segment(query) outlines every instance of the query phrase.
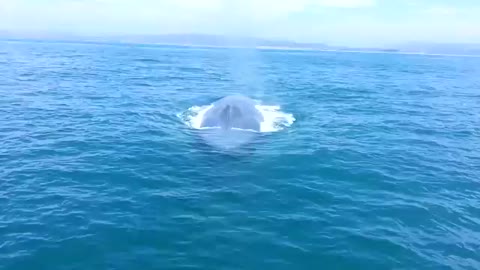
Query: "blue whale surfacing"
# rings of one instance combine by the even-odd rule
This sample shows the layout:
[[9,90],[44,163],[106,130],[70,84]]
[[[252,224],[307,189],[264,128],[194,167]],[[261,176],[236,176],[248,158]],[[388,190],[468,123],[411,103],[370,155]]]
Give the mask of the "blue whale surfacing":
[[219,128],[229,130],[233,128],[247,130],[260,131],[260,123],[264,120],[262,115],[255,106],[256,105],[254,101],[247,97],[237,95],[235,96],[228,96],[221,99],[214,103],[212,108],[207,111],[204,116],[201,125],[201,127]]
[[247,97],[239,95],[225,97],[213,103],[211,108],[204,114],[201,124],[201,128],[207,128],[201,130],[202,136],[209,145],[226,150],[237,148],[251,141],[261,130],[261,123],[264,119],[262,114],[256,107],[256,102]]

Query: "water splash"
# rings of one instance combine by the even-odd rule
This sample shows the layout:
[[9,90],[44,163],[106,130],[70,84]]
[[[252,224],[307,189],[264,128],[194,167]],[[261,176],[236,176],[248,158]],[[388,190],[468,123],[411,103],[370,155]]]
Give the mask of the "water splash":
[[274,132],[282,130],[287,127],[290,127],[294,122],[296,120],[292,114],[285,112],[281,111],[281,107],[278,105],[256,105],[256,107],[262,114],[265,120],[261,124],[261,132]]
[[[282,111],[280,105],[263,105],[260,101],[256,101],[259,103],[255,106],[261,113],[265,121],[261,122],[260,132],[265,133],[277,132],[291,126],[295,121],[293,114]],[[191,128],[196,129],[202,129],[201,126],[202,121],[205,114],[214,105],[210,104],[211,105],[198,106],[194,106],[183,112],[176,115],[182,120],[183,124],[184,123]]]

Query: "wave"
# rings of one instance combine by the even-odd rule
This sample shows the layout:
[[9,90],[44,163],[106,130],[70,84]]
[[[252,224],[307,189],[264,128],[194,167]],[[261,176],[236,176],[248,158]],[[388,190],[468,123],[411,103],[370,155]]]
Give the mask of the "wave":
[[156,59],[148,58],[139,58],[135,59],[135,61],[143,63],[162,63],[162,61]]
[[[263,115],[264,121],[261,123],[260,132],[265,133],[277,132],[291,126],[296,120],[293,114],[282,111],[280,105],[263,105],[261,101],[256,101],[259,103],[255,106],[261,113]],[[204,129],[201,125],[204,115],[214,105],[210,104],[210,105],[197,106],[193,106],[188,109],[184,112],[177,114],[177,115],[182,121],[185,124],[189,127],[195,129]]]

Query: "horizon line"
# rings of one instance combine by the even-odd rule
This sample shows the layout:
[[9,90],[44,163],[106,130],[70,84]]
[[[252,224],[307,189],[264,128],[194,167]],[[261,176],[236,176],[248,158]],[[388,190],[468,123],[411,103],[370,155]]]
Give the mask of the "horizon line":
[[457,57],[480,58],[480,54],[465,54],[443,53],[432,53],[409,51],[405,51],[397,50],[393,51],[385,50],[375,50],[371,49],[359,50],[354,48],[346,49],[334,49],[334,46],[330,49],[310,48],[281,47],[279,46],[244,46],[212,45],[187,44],[175,43],[161,43],[137,42],[129,41],[125,42],[119,41],[99,41],[77,40],[58,40],[50,39],[46,40],[27,38],[7,38],[5,39],[0,36],[0,41],[13,42],[35,42],[56,43],[79,44],[104,45],[115,45],[119,46],[128,45],[145,45],[157,47],[169,46],[187,48],[220,49],[253,49],[260,50],[283,51],[317,52],[338,53],[350,53],[373,54],[386,54],[407,55],[430,56]]

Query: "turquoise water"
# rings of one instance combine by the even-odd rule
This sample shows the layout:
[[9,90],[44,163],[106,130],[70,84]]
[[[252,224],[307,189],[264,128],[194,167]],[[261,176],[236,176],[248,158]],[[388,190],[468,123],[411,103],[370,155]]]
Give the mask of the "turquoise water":
[[[415,269],[480,269],[480,58],[410,55],[318,52],[260,51],[104,44],[79,44],[3,41],[0,48],[0,269]],[[219,151],[201,140],[193,122],[200,109],[221,97],[239,92],[252,97],[278,117],[270,123],[270,127],[238,151]]]

